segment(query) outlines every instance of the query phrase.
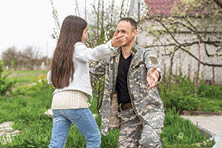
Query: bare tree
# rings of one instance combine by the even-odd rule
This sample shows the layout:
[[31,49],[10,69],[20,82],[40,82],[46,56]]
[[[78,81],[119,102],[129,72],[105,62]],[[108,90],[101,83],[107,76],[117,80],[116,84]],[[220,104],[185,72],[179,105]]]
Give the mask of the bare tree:
[[10,47],[2,53],[2,58],[4,62],[4,66],[9,66],[7,67],[12,68],[16,70],[17,68],[17,56],[18,52],[15,46],[11,46],[13,47]]
[[80,16],[79,5],[78,7],[78,2],[79,1],[75,0],[75,6],[74,11],[75,9],[75,14],[78,16]]
[[50,0],[52,8],[52,13],[55,25],[55,28],[53,28],[53,32],[52,37],[53,39],[57,39],[59,35],[60,29],[60,25],[59,21],[58,12],[55,8],[53,2],[53,0]]
[[40,64],[39,62],[40,56],[40,52],[39,50],[35,48],[35,49],[32,47],[30,46],[28,47],[22,52],[23,62],[25,66],[26,67],[27,67],[32,70],[34,70],[34,67]]
[[2,57],[4,62],[4,66],[8,66],[11,69],[17,70],[19,69],[26,68],[32,70],[34,70],[35,65],[36,66],[40,66],[41,62],[46,62],[48,60],[41,56],[41,53],[39,49],[31,46],[27,47],[24,51],[17,51],[16,47],[14,46],[11,47],[7,49],[7,50],[3,52]]
[[[145,47],[150,48],[162,48],[166,53],[161,56],[169,56],[171,60],[170,69],[170,76],[172,75],[172,71],[173,63],[176,52],[181,51],[185,52],[199,63],[206,66],[218,67],[222,67],[222,64],[214,63],[209,61],[205,61],[189,50],[193,47],[200,46],[204,47],[205,55],[208,57],[222,57],[222,53],[220,52],[222,47],[222,34],[219,20],[222,20],[221,8],[212,0],[196,0],[192,3],[184,3],[180,1],[173,6],[171,14],[160,14],[162,13],[151,15],[153,14],[148,15],[146,19],[147,20],[152,23],[146,31],[148,35],[153,37],[153,43]],[[191,38],[182,39],[178,36],[184,34],[189,34]]]

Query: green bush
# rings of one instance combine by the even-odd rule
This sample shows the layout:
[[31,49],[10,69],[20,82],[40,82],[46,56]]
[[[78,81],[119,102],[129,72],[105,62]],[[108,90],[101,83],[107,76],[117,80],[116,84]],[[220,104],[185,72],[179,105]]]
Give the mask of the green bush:
[[222,86],[218,86],[212,85],[201,84],[198,88],[198,96],[203,97],[205,97],[213,99],[218,98],[222,99]]
[[6,93],[11,92],[11,90],[15,85],[16,83],[16,79],[14,79],[11,81],[10,82],[7,78],[9,74],[3,75],[3,65],[1,61],[0,64],[0,95],[6,95]]
[[194,83],[187,76],[183,76],[182,74],[178,75],[174,75],[172,79],[172,83],[170,87],[168,87],[168,84],[163,82],[159,84],[158,89],[159,89],[161,98],[164,104],[165,110],[173,109],[171,108],[175,107],[180,114],[183,110],[196,111],[217,112],[221,110],[222,110],[222,99],[221,101],[222,95],[222,86],[207,85],[201,80],[200,80],[198,88],[198,95],[196,98],[194,94],[195,94]]
[[218,112],[220,107],[218,106],[216,102],[213,101],[206,98],[195,98],[194,96],[190,95],[191,96],[186,96],[172,97],[172,99],[168,99],[168,101],[164,103],[166,108],[169,109],[175,107],[178,112],[180,113],[184,110],[193,111],[199,111],[214,112]]
[[34,83],[32,84],[21,86],[16,88],[13,92],[13,94],[17,96],[30,95],[37,93],[35,92],[40,92],[42,90],[47,89],[51,91],[52,92],[53,92],[55,88],[51,85],[49,85],[47,80],[46,78],[46,74],[42,74],[38,75],[34,80]]

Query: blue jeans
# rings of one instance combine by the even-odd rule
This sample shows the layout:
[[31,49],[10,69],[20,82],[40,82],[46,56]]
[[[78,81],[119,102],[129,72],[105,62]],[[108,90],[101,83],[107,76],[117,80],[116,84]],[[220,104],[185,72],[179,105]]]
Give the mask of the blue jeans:
[[87,142],[87,148],[100,148],[101,140],[101,135],[99,129],[95,120],[89,108],[82,108],[80,109],[71,109],[57,110],[53,110],[53,122],[52,137],[50,143],[49,148],[64,148],[66,143],[67,136],[70,128],[71,123],[73,123],[78,129],[85,138],[86,138]]

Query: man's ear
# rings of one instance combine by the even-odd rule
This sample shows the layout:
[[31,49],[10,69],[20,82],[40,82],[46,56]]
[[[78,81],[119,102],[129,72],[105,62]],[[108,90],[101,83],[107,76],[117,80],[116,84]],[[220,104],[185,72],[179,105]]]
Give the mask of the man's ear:
[[134,37],[138,34],[138,30],[136,29],[134,29],[133,32]]

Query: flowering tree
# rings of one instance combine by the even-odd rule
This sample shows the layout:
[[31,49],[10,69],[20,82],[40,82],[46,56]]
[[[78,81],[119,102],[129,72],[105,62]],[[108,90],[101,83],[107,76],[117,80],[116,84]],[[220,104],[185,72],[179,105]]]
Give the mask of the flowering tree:
[[[181,50],[189,55],[194,59],[198,61],[198,65],[196,73],[196,79],[195,83],[198,83],[197,79],[199,78],[199,69],[201,64],[212,67],[222,67],[222,64],[214,63],[207,61],[202,60],[200,54],[192,53],[190,49],[194,47],[199,47],[197,48],[200,52],[200,46],[203,47],[204,52],[206,57],[222,57],[222,31],[221,29],[222,17],[221,0],[165,0],[167,2],[157,9],[155,9],[154,0],[148,0],[147,2],[148,14],[145,20],[148,20],[148,22],[152,22],[146,30],[148,36],[152,36],[153,40],[152,44],[148,44],[147,48],[162,48],[165,52],[164,56],[170,57],[171,65],[170,63],[169,78],[169,87],[171,82],[172,70],[174,59],[176,52],[181,51]],[[179,34],[189,34],[189,38],[183,38],[179,37]]]

